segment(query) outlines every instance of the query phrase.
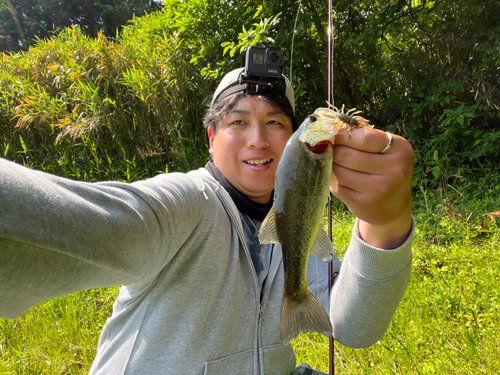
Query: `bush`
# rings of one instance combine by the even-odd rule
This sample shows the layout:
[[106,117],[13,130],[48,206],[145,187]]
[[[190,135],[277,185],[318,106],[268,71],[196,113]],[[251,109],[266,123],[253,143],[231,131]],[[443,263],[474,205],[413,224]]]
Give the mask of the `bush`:
[[[83,36],[78,28],[70,28],[26,53],[11,56],[3,55],[0,91],[3,101],[1,135],[4,141],[4,156],[29,164],[39,164],[43,168],[50,154],[53,159],[74,165],[62,173],[67,176],[81,178],[80,170],[92,171],[96,179],[105,179],[114,176],[113,169],[123,169],[123,173],[132,165],[140,175],[142,168],[148,175],[165,170],[165,164],[173,170],[185,170],[200,165],[207,155],[201,131],[201,113],[191,109],[198,106],[208,94],[205,82],[193,70],[191,65],[185,64],[186,54],[180,50],[175,36],[170,36],[154,47],[145,43],[114,43],[101,35],[96,40]],[[116,177],[128,180],[128,176],[119,173]],[[109,169],[98,172],[106,164]],[[72,161],[64,159],[73,154]],[[67,140],[81,140],[75,144]],[[200,150],[196,154],[190,150]]]

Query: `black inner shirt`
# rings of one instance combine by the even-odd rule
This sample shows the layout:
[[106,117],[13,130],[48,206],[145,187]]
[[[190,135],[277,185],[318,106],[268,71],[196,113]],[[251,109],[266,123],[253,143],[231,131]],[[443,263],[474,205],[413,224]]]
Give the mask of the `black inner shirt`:
[[271,208],[273,204],[274,192],[272,192],[270,202],[267,204],[262,204],[255,202],[235,188],[222,174],[211,160],[210,161],[204,166],[210,173],[225,189],[229,194],[240,212],[247,214],[252,219],[262,222]]

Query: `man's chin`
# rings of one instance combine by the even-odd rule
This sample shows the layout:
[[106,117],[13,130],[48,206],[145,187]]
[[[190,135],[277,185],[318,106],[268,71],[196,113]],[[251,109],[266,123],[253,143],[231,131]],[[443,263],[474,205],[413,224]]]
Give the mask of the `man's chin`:
[[272,189],[271,190],[265,191],[260,192],[255,190],[248,190],[242,194],[246,194],[245,195],[255,202],[263,204],[265,204],[269,203],[270,199],[271,199]]

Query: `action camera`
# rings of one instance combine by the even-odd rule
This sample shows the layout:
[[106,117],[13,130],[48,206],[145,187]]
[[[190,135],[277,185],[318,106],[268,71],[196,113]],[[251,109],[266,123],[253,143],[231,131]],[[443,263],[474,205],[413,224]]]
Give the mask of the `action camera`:
[[248,77],[259,77],[280,78],[282,73],[282,69],[284,53],[280,48],[272,47],[251,47],[246,51],[245,70]]

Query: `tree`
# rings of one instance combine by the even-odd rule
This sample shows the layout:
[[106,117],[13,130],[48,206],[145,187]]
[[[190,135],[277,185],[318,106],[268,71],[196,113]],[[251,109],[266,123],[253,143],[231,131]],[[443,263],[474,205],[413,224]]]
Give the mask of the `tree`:
[[38,40],[48,38],[55,32],[71,26],[79,26],[86,35],[94,38],[100,32],[109,37],[115,37],[118,31],[135,15],[140,16],[147,12],[159,10],[162,6],[154,0],[37,0],[18,0],[14,2],[7,0],[0,0],[0,52],[26,50]]

